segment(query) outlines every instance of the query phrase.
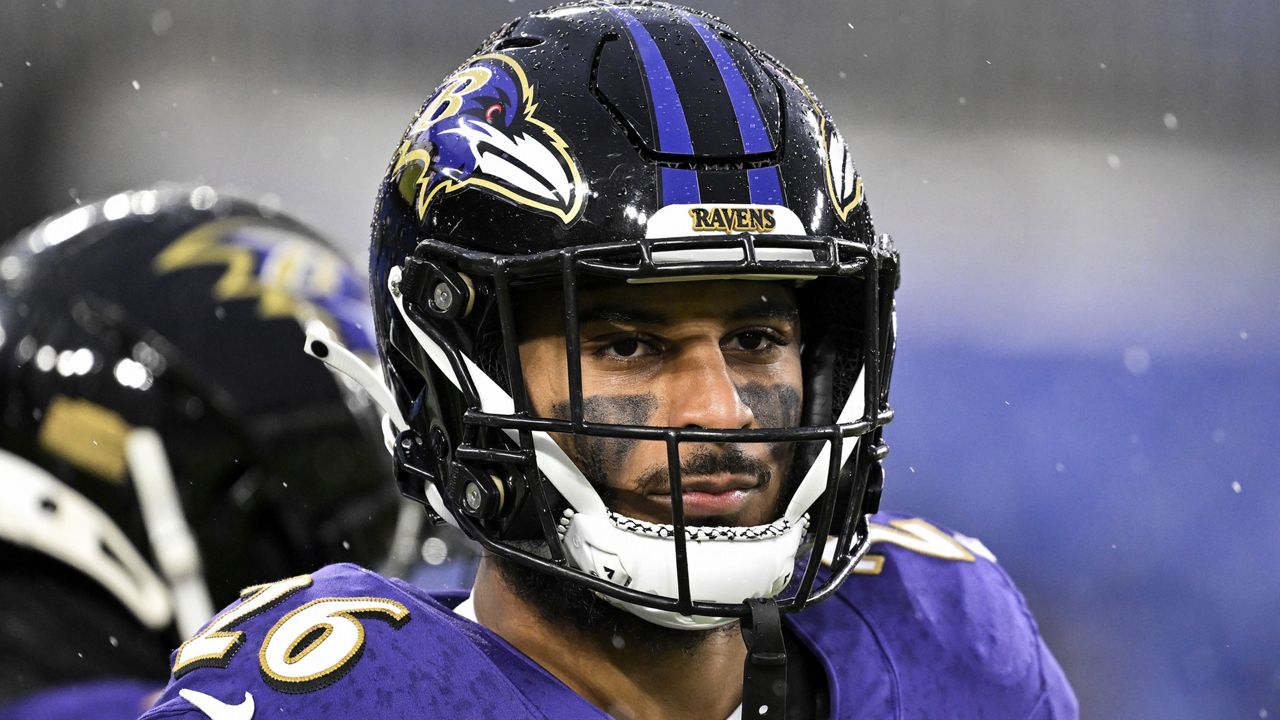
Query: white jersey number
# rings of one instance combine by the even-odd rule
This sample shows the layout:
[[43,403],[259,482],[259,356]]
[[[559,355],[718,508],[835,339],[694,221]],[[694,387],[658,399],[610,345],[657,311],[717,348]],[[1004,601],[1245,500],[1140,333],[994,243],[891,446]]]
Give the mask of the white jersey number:
[[[959,562],[974,562],[975,555],[996,563],[996,558],[980,540],[959,534],[952,535],[919,518],[892,519],[888,525],[872,522],[868,522],[869,544],[887,543],[899,546],[918,554]],[[885,555],[869,553],[862,558],[852,572],[859,574],[878,575],[883,571]],[[825,550],[822,562],[829,567],[834,559],[835,538],[831,537]]]
[[308,575],[301,575],[273,583],[247,588],[241,592],[242,602],[218,616],[202,630],[179,647],[175,655],[172,671],[175,678],[180,677],[191,670],[202,667],[226,667],[245,640],[245,632],[228,632],[229,628],[281,602],[290,595],[312,585],[312,578]]
[[336,681],[348,672],[362,654],[365,642],[365,632],[360,617],[372,617],[390,622],[397,629],[409,618],[409,610],[399,602],[383,598],[355,597],[351,598],[325,598],[312,601],[290,612],[269,631],[259,653],[260,666],[264,679],[276,689],[293,693],[301,693],[319,689]]
[[[314,691],[335,682],[350,670],[363,654],[366,633],[360,618],[371,617],[386,621],[398,630],[409,618],[409,610],[402,604],[390,599],[371,597],[330,598],[312,600],[291,611],[274,624],[263,639],[258,655],[261,674],[267,683],[278,689],[294,693]],[[180,646],[175,656],[172,673],[177,678],[194,669],[204,667],[225,668],[245,641],[246,632],[230,630],[235,626],[277,605],[290,596],[312,585],[311,575],[302,575],[270,584],[251,587],[241,592],[242,602],[217,617],[199,633]]]

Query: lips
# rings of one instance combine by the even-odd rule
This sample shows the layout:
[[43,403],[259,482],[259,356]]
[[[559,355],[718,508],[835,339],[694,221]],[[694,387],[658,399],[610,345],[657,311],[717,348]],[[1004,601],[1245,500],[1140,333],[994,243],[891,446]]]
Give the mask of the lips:
[[[684,513],[687,518],[693,518],[732,515],[743,509],[758,490],[759,484],[758,478],[742,475],[717,474],[713,475],[698,475],[684,478],[682,498]],[[649,494],[646,499],[660,506],[667,517],[671,518],[672,496],[669,492]]]

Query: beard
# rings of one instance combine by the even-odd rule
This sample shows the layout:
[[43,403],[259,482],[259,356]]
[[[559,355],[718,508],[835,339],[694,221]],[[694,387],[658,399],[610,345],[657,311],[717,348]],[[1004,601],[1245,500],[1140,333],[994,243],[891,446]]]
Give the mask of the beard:
[[568,632],[585,634],[600,645],[636,651],[649,656],[691,655],[702,643],[717,635],[738,633],[738,622],[711,629],[674,629],[654,624],[612,604],[588,588],[575,582],[567,581],[500,556],[492,556],[501,577],[514,594],[533,608],[544,622]]
[[[654,657],[669,656],[674,654],[691,655],[701,644],[718,635],[738,633],[739,625],[736,621],[717,628],[707,629],[676,629],[655,624],[613,604],[583,585],[560,578],[505,557],[493,555],[492,559],[503,581],[514,594],[534,609],[543,621],[566,632],[585,634],[601,645],[629,649]],[[720,453],[697,453],[682,464],[681,471],[688,474],[725,472],[752,473],[765,484],[778,481],[767,465],[751,458],[734,447]],[[795,472],[783,472],[783,490],[778,493],[774,515],[780,517],[799,480]],[[588,470],[587,475],[608,506],[613,504],[614,492],[594,470],[593,463],[584,463]],[[667,482],[666,467],[645,472],[645,484],[659,485]],[[545,541],[525,542],[521,549],[541,557],[549,557]],[[699,518],[696,525],[735,525],[730,518]],[[786,450],[773,449],[788,459],[782,465],[786,469],[794,449],[788,446]]]
[[[581,584],[554,576],[499,555],[490,556],[503,581],[515,595],[534,609],[545,623],[569,633],[583,633],[604,647],[625,648],[652,656],[689,655],[710,638],[739,632],[738,621],[713,629],[679,629],[660,626],[620,608]],[[779,518],[800,480],[793,463],[800,443],[779,443],[770,445],[767,460],[745,453],[741,446],[721,445],[714,452],[704,446],[681,460],[681,476],[735,474],[755,477],[760,490],[781,482],[772,517]],[[621,473],[624,464],[641,440],[583,435],[559,440],[607,506],[616,507],[619,492],[608,481]],[[799,423],[800,394],[792,387],[751,385],[737,388],[765,427],[794,427]],[[657,404],[652,396],[584,397],[584,416],[592,422],[645,425]],[[664,465],[645,468],[634,485],[651,492],[671,488],[667,469]],[[545,541],[514,543],[530,554],[549,558]],[[733,517],[710,517],[686,525],[739,525]],[[552,417],[568,418],[567,402],[555,405]]]

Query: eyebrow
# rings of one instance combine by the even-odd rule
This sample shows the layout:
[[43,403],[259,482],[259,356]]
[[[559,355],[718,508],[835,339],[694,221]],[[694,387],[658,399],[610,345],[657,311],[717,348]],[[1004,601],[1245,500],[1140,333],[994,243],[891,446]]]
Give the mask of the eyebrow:
[[579,324],[584,325],[595,323],[643,324],[664,324],[669,322],[669,317],[647,309],[628,306],[608,305],[597,305],[581,310],[579,314]]
[[[592,323],[647,324],[657,325],[670,323],[670,318],[661,313],[641,307],[605,304],[589,306],[579,313],[579,325],[587,325]],[[760,319],[770,319],[794,322],[799,319],[799,310],[793,303],[762,297],[736,308],[727,317],[731,320]]]
[[759,318],[789,321],[793,322],[799,320],[799,310],[795,304],[761,296],[758,300],[753,301],[736,309],[728,317],[733,320],[755,319]]

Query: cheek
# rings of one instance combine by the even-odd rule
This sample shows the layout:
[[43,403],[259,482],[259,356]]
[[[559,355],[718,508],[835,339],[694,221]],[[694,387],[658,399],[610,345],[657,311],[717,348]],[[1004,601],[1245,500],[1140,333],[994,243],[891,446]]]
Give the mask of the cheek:
[[536,415],[546,417],[568,417],[567,404],[565,413],[561,416],[557,414],[557,403],[568,397],[568,389],[565,357],[561,343],[545,338],[538,339],[521,343],[519,350],[521,369],[527,394],[533,411]]
[[[598,485],[610,485],[610,477],[617,481],[621,470],[642,441],[633,439],[590,436],[580,436],[573,439],[572,446],[568,450],[589,480]],[[659,404],[656,396],[636,394],[617,396],[593,396],[584,398],[584,418],[587,422],[630,425],[648,425]],[[568,418],[570,409],[567,401],[561,401],[554,404],[552,411],[553,417]]]
[[737,391],[741,400],[752,412],[758,426],[764,428],[773,428],[794,427],[799,424],[801,412],[802,397],[800,387],[782,383],[771,384],[763,383],[750,383],[737,386]]

